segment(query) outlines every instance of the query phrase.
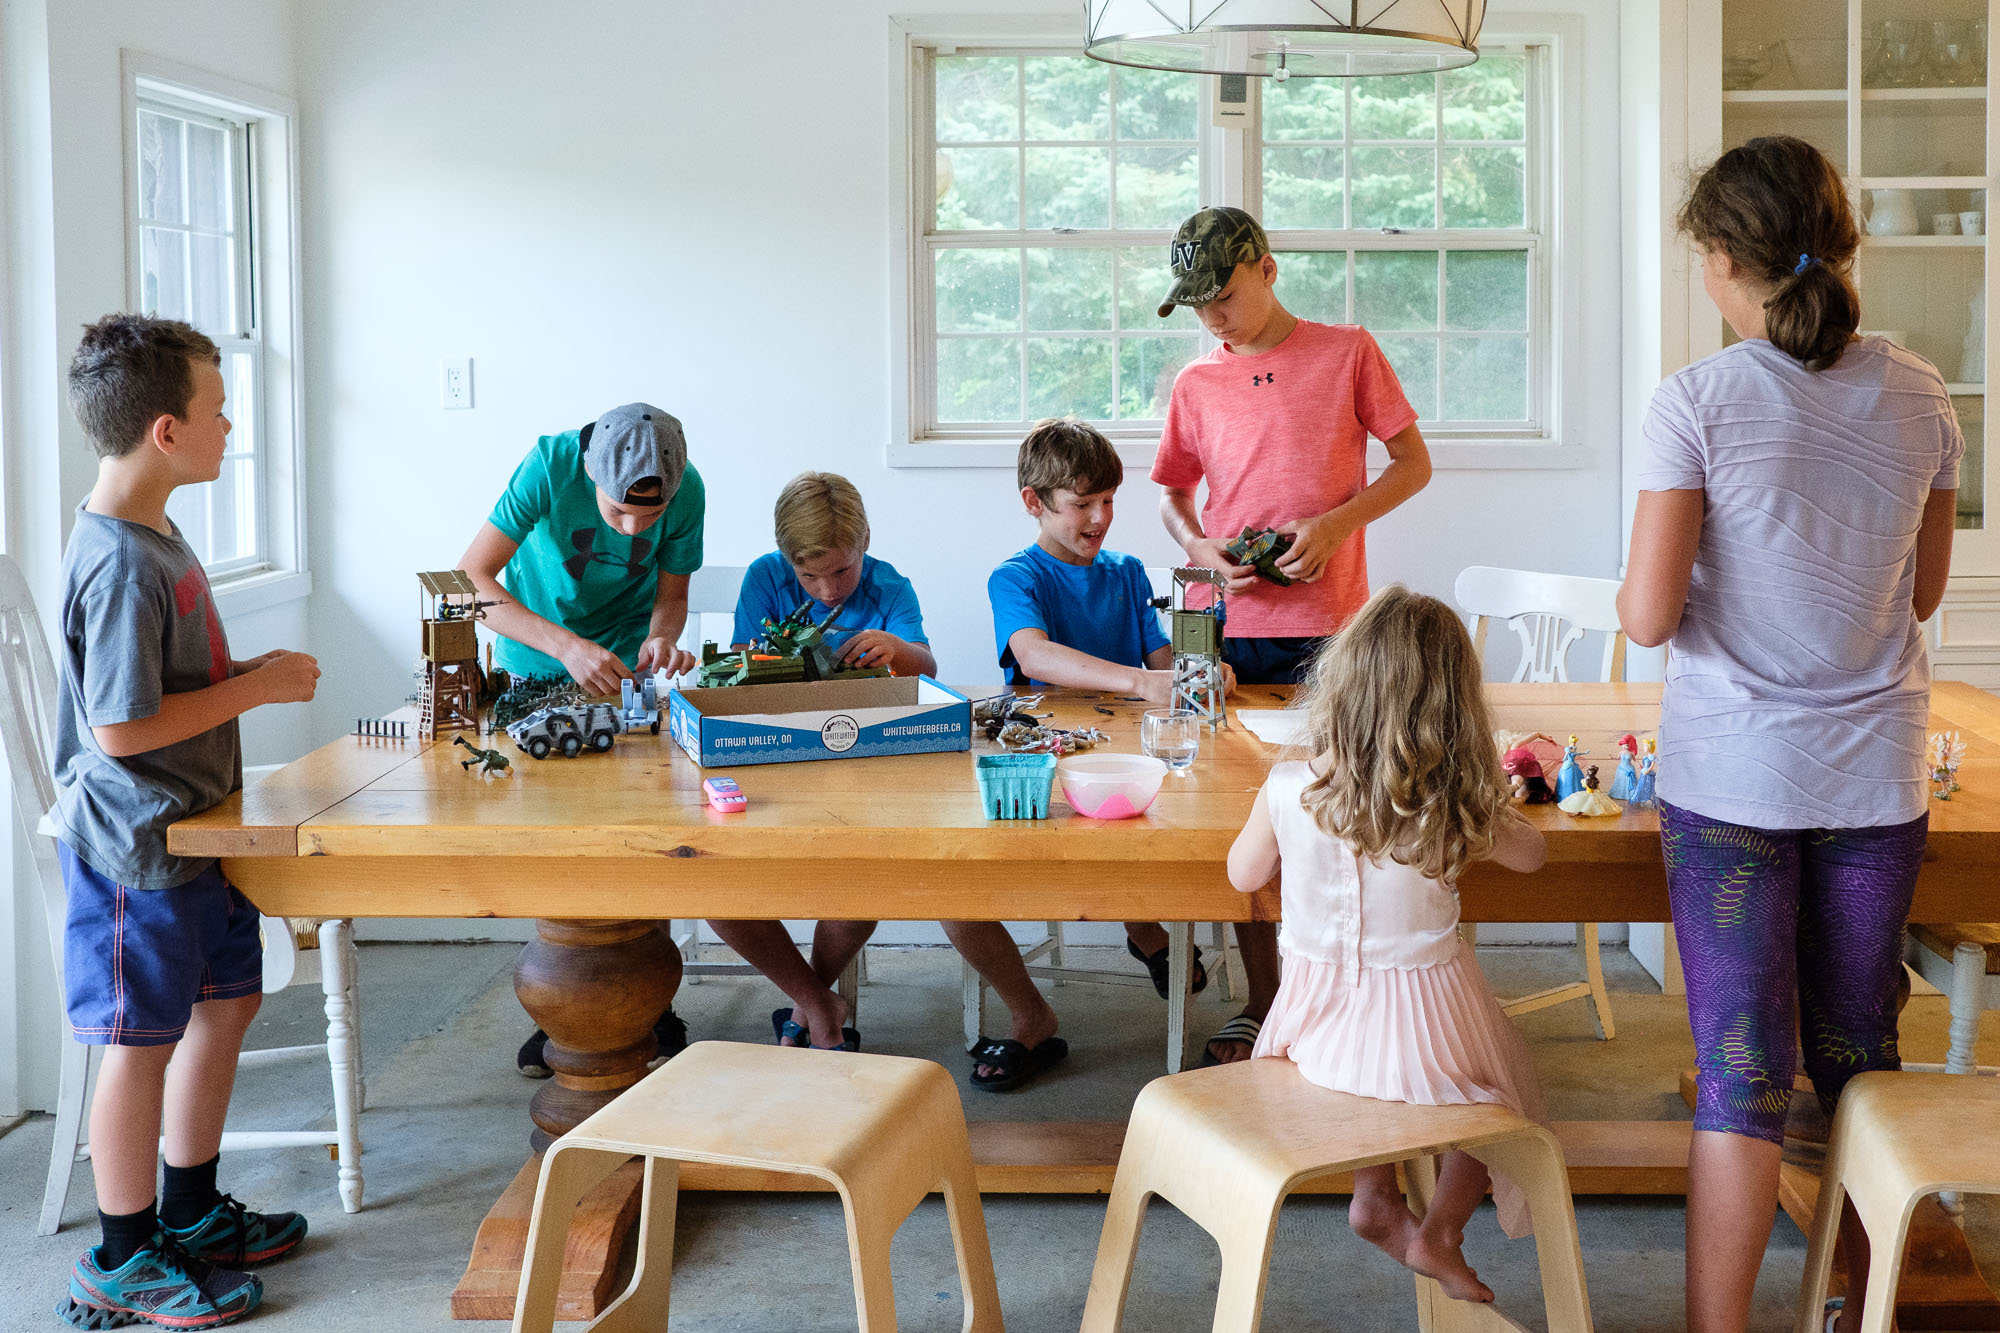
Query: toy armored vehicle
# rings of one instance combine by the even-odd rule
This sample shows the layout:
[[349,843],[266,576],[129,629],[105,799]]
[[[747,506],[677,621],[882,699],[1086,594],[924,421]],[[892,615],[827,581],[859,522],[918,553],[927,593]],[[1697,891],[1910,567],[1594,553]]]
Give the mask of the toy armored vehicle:
[[1260,531],[1246,527],[1242,534],[1224,547],[1221,553],[1236,564],[1253,566],[1260,577],[1278,586],[1290,586],[1293,580],[1278,567],[1278,562],[1295,543],[1295,537],[1267,528]]
[[552,750],[557,750],[565,757],[575,757],[586,747],[601,752],[611,750],[615,736],[625,729],[618,708],[610,704],[585,704],[541,709],[507,727],[508,734],[518,747],[537,759],[545,759]]
[[808,601],[780,622],[765,618],[758,642],[750,648],[725,652],[712,643],[705,644],[696,683],[704,687],[820,681],[838,676],[850,679],[890,676],[886,668],[859,668],[841,663],[825,637],[837,629],[838,607],[822,622],[815,623],[811,617],[812,601]]

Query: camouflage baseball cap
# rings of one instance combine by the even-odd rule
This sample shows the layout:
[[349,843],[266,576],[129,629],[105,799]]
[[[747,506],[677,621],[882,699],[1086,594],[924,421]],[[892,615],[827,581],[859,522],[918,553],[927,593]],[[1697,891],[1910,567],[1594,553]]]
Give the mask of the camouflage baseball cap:
[[1256,261],[1271,252],[1266,234],[1256,219],[1242,209],[1224,206],[1202,208],[1183,222],[1170,246],[1170,261],[1175,283],[1157,310],[1160,317],[1169,316],[1176,305],[1201,306],[1218,297],[1239,264]]

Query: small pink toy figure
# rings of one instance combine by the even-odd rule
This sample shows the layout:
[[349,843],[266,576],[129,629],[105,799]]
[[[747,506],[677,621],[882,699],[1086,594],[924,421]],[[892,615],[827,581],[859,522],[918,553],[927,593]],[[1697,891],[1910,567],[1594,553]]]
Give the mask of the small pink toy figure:
[[1927,755],[1927,766],[1934,799],[1947,801],[1961,788],[1955,776],[1966,752],[1966,745],[1959,732],[1930,734]]
[[1502,758],[1502,770],[1509,778],[1513,794],[1529,804],[1553,803],[1556,798],[1548,783],[1540,762],[1530,746],[1522,745],[1507,751]]
[[1644,744],[1645,754],[1639,759],[1634,790],[1629,804],[1640,807],[1648,807],[1656,804],[1655,783],[1656,753],[1657,743],[1655,738],[1649,736]]
[[1639,747],[1635,737],[1629,733],[1619,738],[1616,748],[1621,752],[1609,793],[1611,799],[1617,801],[1629,801],[1633,799],[1637,783],[1635,764]]

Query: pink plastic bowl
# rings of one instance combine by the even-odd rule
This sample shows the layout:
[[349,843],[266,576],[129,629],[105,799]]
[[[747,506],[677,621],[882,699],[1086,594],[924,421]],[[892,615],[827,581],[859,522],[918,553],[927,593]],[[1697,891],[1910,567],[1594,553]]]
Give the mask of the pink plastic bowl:
[[1066,800],[1076,812],[1086,817],[1105,820],[1135,817],[1145,812],[1153,802],[1168,770],[1165,763],[1145,755],[1107,754],[1081,754],[1060,760],[1055,773]]

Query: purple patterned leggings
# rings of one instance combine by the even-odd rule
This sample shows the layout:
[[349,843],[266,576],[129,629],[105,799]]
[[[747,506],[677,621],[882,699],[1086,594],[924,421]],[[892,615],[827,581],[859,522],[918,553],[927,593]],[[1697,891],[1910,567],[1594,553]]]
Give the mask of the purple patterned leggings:
[[1660,822],[1670,897],[1700,1073],[1694,1129],[1740,1134],[1781,1144],[1801,1037],[1806,1070],[1828,1114],[1847,1080],[1863,1070],[1899,1069],[1896,1002],[1901,975],[1903,932],[1927,835],[1928,813],[1904,825],[1851,829],[1770,831],[1716,821],[1661,803]]

